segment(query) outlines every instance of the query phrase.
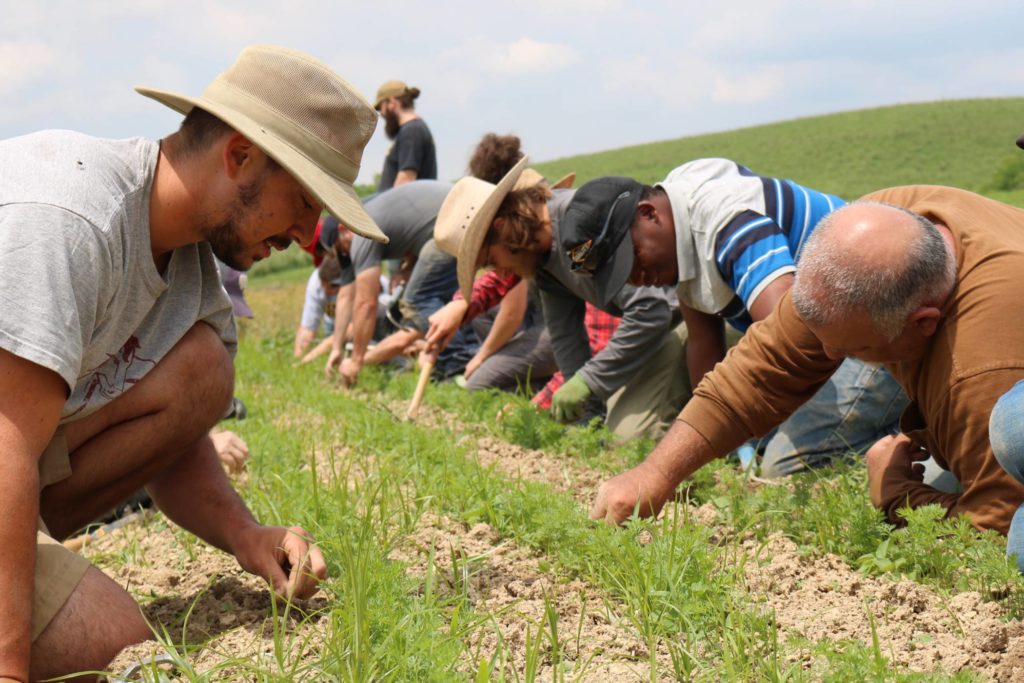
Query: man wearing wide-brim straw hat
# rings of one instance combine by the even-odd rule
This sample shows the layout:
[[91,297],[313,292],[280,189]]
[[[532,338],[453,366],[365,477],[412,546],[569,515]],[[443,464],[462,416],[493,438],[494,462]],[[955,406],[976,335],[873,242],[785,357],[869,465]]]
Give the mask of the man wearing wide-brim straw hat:
[[[474,178],[463,178],[454,187],[440,210],[434,236],[442,248],[457,256],[460,289],[467,298],[477,269],[490,266],[525,277],[536,277],[557,363],[567,380],[551,400],[555,418],[572,421],[582,413],[584,404],[592,395],[608,401],[608,426],[622,439],[644,434],[659,436],[667,428],[690,393],[683,369],[685,330],[677,319],[672,291],[665,288],[624,286],[611,300],[601,306],[593,280],[574,276],[568,256],[558,247],[559,227],[573,198],[575,190],[551,190],[542,182],[517,183],[526,172],[525,157],[496,185]],[[591,358],[584,322],[586,301],[623,320],[604,350]]]
[[270,46],[251,46],[197,98],[143,87],[138,91],[187,115],[179,130],[161,140],[101,140],[66,131],[46,131],[0,142],[0,328],[0,443],[5,444],[0,473],[0,544],[0,677],[33,680],[104,668],[121,647],[152,636],[135,602],[119,585],[58,542],[145,485],[159,508],[176,523],[236,557],[243,569],[268,579],[277,594],[299,598],[311,596],[326,573],[324,558],[303,529],[259,525],[230,486],[208,435],[232,397],[235,332],[230,303],[219,282],[214,256],[239,271],[293,242],[308,243],[324,207],[362,235],[383,239],[352,190],[364,147],[377,125],[374,109],[351,85],[307,54]]

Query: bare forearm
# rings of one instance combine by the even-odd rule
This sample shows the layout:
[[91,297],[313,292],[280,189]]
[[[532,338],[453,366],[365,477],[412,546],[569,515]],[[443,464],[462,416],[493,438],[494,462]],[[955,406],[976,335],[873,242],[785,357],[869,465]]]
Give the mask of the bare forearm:
[[399,172],[396,176],[393,187],[398,187],[409,182],[416,180],[418,176],[418,171],[411,169],[407,169]]
[[4,549],[0,557],[0,612],[3,616],[0,620],[0,680],[28,681],[31,641],[31,624],[33,604],[33,581],[36,558],[36,533],[39,499],[38,467],[34,458],[15,456],[6,448],[0,469],[0,517],[3,521],[0,531],[0,548]]
[[654,467],[676,486],[689,477],[701,467],[715,459],[719,454],[714,453],[711,446],[702,435],[687,423],[677,420],[643,463]]
[[314,330],[300,326],[297,330],[295,339],[294,356],[299,359],[304,353],[313,339],[315,334]]
[[524,317],[526,306],[526,281],[519,284],[503,301],[497,314],[493,325],[479,352],[485,358],[489,357],[499,350],[514,336]]
[[360,363],[363,361],[374,331],[377,305],[375,299],[369,302],[357,300],[353,318],[353,342],[352,359]]
[[404,329],[396,332],[390,335],[372,348],[368,350],[364,357],[365,364],[379,364],[403,353],[407,347],[419,337],[418,333],[411,330]]
[[718,344],[715,340],[701,339],[690,337],[687,341],[687,364],[692,388],[696,387],[707,373],[711,372],[716,364],[724,358],[724,345]]
[[234,542],[240,532],[258,524],[232,486],[220,463],[210,437],[204,436],[192,449],[158,477],[146,485],[157,507],[175,523],[218,548],[234,555]]
[[340,354],[343,350],[352,316],[354,284],[349,284],[342,288],[337,297],[335,309],[335,326],[332,338],[332,349]]
[[327,353],[331,350],[333,343],[333,337],[323,339],[320,343],[305,355],[301,360],[302,363],[307,363],[320,357]]

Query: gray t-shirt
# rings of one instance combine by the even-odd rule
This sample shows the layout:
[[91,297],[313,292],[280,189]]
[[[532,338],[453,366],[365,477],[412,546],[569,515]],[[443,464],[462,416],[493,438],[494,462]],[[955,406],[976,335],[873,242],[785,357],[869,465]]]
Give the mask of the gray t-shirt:
[[207,242],[176,248],[163,275],[155,267],[150,244],[149,200],[159,149],[158,143],[142,139],[104,140],[66,131],[47,131],[0,142],[0,348],[60,374],[71,392],[62,412],[62,423],[86,417],[129,389],[160,361],[197,321],[209,322],[233,353],[237,341],[230,301],[222,288],[213,254]]
[[387,245],[356,235],[352,236],[351,253],[354,270],[358,274],[388,259],[400,259],[409,254],[416,255],[427,241],[432,238],[434,225],[438,212],[452,186],[449,182],[433,180],[417,180],[375,195],[366,202],[365,207],[370,216],[390,240]]

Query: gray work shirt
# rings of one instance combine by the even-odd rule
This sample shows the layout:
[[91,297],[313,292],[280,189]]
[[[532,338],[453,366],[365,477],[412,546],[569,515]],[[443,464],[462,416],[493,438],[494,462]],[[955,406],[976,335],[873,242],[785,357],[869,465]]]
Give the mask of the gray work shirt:
[[[630,380],[657,350],[662,337],[672,326],[677,301],[671,288],[655,287],[635,287],[628,284],[604,306],[599,306],[595,283],[592,278],[574,275],[570,269],[570,259],[559,243],[559,226],[574,195],[574,190],[556,191],[548,204],[553,234],[552,249],[536,276],[557,364],[567,379],[578,372],[595,395],[605,400]],[[586,301],[622,320],[607,346],[592,358],[584,322]]]
[[358,235],[352,236],[351,255],[354,271],[358,274],[372,267],[379,266],[383,260],[400,259],[409,254],[417,255],[426,242],[432,238],[434,226],[438,212],[452,186],[450,182],[433,180],[417,180],[374,195],[365,204],[366,211],[390,240],[387,245]]

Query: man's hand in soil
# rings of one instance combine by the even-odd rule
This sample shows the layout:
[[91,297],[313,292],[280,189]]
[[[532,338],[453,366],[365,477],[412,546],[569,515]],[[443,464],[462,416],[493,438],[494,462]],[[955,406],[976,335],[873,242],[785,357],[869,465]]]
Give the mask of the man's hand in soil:
[[221,462],[229,473],[236,474],[243,471],[250,454],[246,442],[231,431],[224,431],[210,434],[210,436]]
[[920,484],[923,480],[924,465],[920,463],[930,457],[928,453],[917,448],[907,436],[901,434],[894,436],[888,436],[881,439],[870,448],[865,455],[867,467],[869,491],[872,504],[876,507],[883,508],[887,506],[895,492],[904,491],[906,482],[910,481]]
[[556,420],[564,422],[576,420],[582,415],[585,401],[591,394],[591,390],[580,375],[576,374],[566,382],[552,396],[551,412]]
[[341,363],[339,373],[346,387],[354,386],[357,381],[362,365],[351,358],[346,358]]
[[341,350],[332,348],[327,360],[324,371],[328,379],[331,375],[332,371],[338,370],[343,360],[343,353]]
[[683,421],[676,421],[656,447],[641,464],[607,481],[600,487],[591,514],[591,519],[601,519],[614,524],[622,523],[636,511],[642,517],[656,515],[673,495],[678,484],[689,477],[698,469],[719,456],[699,433]]
[[596,499],[590,514],[591,519],[602,520],[612,524],[621,524],[636,512],[641,517],[656,516],[674,493],[675,485],[657,468],[645,461],[639,465],[603,483],[599,489]]
[[241,567],[250,573],[263,577],[270,583],[275,594],[286,599],[307,599],[317,592],[319,582],[327,577],[327,568],[320,550],[314,545],[312,536],[300,527],[278,527],[256,526],[246,531],[236,545],[236,557]]

